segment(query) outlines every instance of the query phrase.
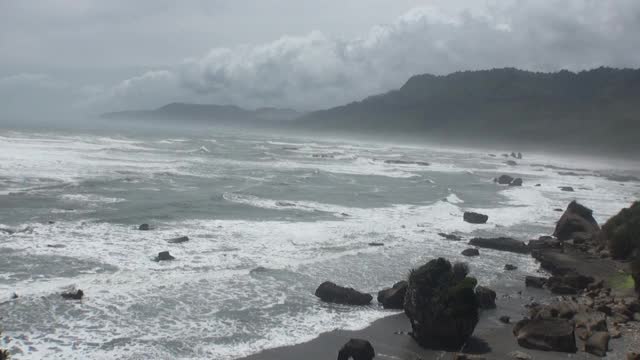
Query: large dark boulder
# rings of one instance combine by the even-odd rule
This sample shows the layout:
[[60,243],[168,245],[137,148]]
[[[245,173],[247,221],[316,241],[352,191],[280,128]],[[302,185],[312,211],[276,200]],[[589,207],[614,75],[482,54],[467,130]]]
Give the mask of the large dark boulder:
[[474,290],[477,283],[476,279],[467,276],[468,267],[464,266],[452,266],[450,262],[443,258],[432,260],[417,269],[411,271],[409,278],[404,307],[405,313],[410,320],[412,328],[412,336],[423,347],[435,349],[459,349],[466,342],[473,332],[478,321],[478,311],[479,305]]
[[82,290],[78,289],[77,291],[67,292],[62,293],[61,296],[63,299],[68,300],[80,300],[84,297],[84,293]]
[[348,288],[339,286],[332,282],[326,281],[317,288],[315,292],[315,296],[319,297],[322,301],[341,304],[354,305],[366,305],[370,303],[373,298],[370,294],[362,293],[352,288]]
[[175,259],[176,258],[171,255],[170,255],[169,251],[161,251],[163,252],[159,252],[157,257],[154,259],[156,262],[163,261],[170,261]]
[[460,253],[463,255],[469,257],[479,256],[480,254],[478,249],[474,248],[469,248],[464,250]]
[[573,324],[569,321],[564,319],[548,319],[530,320],[526,319],[518,322],[514,327],[513,331],[519,345],[526,348],[545,351],[553,351],[573,353],[577,351]]
[[576,234],[583,236],[586,234],[591,237],[593,237],[598,233],[600,229],[596,221],[592,215],[592,210],[574,201],[572,201],[567,208],[557,223],[553,236],[562,241],[573,239]]
[[375,356],[375,352],[373,347],[369,341],[361,339],[350,339],[340,350],[338,354],[337,360],[347,360],[351,359],[356,360],[372,360]]
[[496,301],[496,292],[486,287],[482,286],[477,286],[475,290],[476,296],[478,300],[479,307],[482,309],[492,309],[496,308],[495,299]]
[[464,212],[463,216],[463,220],[466,222],[474,224],[485,224],[488,220],[488,216],[483,214],[472,212]]
[[173,244],[177,244],[187,242],[190,240],[188,236],[181,236],[183,237],[179,237],[167,240],[167,242]]
[[407,281],[401,281],[395,284],[394,284],[392,288],[389,288],[379,291],[377,297],[378,302],[386,309],[403,309],[406,290],[408,285]]
[[640,202],[635,202],[628,208],[622,209],[619,213],[611,218],[602,226],[602,230],[600,236],[603,241],[608,245],[611,256],[615,259],[626,259],[632,255],[636,249],[640,249]]
[[525,254],[530,252],[529,248],[524,242],[510,238],[504,237],[498,237],[496,238],[474,238],[469,241],[469,245],[484,248],[488,248],[498,250]]
[[145,231],[151,230],[150,229],[150,225],[145,223],[140,225],[139,224],[138,230]]

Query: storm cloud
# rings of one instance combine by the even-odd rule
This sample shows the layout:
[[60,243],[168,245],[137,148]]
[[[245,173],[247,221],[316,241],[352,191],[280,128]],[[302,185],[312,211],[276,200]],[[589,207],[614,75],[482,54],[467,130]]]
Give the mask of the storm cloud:
[[[382,25],[376,25],[347,37],[337,35],[326,29],[320,29],[300,35],[283,35],[271,41],[248,45],[216,46],[203,54],[163,66],[156,66],[114,83],[87,84],[73,91],[73,108],[91,112],[156,107],[172,101],[187,101],[238,105],[248,107],[275,106],[308,110],[338,105],[401,86],[411,75],[422,73],[444,74],[455,71],[507,67],[515,67],[536,71],[579,70],[602,66],[623,67],[638,67],[640,62],[640,2],[633,0],[596,1],[592,0],[548,0],[544,1],[512,1],[488,2],[472,8],[444,6],[445,2],[431,1],[427,7],[417,7]],[[7,85],[6,78],[0,81],[0,94]],[[48,87],[56,79],[47,79]]]

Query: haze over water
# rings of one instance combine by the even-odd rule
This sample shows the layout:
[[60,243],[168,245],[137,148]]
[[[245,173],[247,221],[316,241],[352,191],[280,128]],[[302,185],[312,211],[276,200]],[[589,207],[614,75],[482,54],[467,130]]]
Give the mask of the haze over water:
[[[332,280],[372,294],[403,278],[409,269],[439,255],[458,261],[467,241],[451,242],[436,234],[456,232],[466,240],[474,235],[511,236],[524,241],[550,232],[560,213],[554,211],[575,198],[594,209],[600,223],[639,196],[638,182],[612,182],[599,174],[624,173],[618,164],[580,163],[525,153],[517,166],[508,166],[498,151],[495,158],[483,151],[434,149],[427,146],[408,146],[356,141],[325,141],[228,131],[203,131],[198,135],[120,135],[116,132],[69,133],[37,131],[3,131],[0,135],[0,228],[17,231],[12,234],[0,230],[0,312],[7,348],[26,359],[198,358],[231,359],[276,346],[298,343],[335,328],[360,328],[390,313],[374,304],[360,308],[320,303],[312,294],[321,281]],[[527,256],[482,249],[481,257],[466,259],[481,283],[496,288],[519,287],[525,274],[534,274],[538,266]],[[487,225],[472,225],[462,221],[463,211],[474,210],[490,215]],[[83,302],[64,302],[58,293],[73,285],[87,293]],[[524,187],[501,187],[492,180],[503,173],[524,178]],[[495,263],[517,263],[518,271],[495,272]],[[177,260],[157,263],[152,258],[167,249]],[[190,242],[170,245],[168,239],[188,235]],[[150,223],[152,231],[136,230],[141,223]],[[576,192],[562,192],[558,186],[573,186]],[[384,243],[383,247],[368,246],[371,242]]]

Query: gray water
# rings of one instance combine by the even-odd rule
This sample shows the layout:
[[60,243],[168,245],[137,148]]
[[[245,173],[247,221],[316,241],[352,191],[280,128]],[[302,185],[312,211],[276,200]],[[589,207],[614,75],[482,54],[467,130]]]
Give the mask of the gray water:
[[[537,265],[527,256],[484,250],[479,258],[463,259],[460,253],[467,245],[439,238],[437,232],[454,232],[468,238],[478,235],[512,236],[524,240],[550,233],[559,213],[554,211],[576,198],[594,209],[596,218],[601,222],[638,197],[638,183],[613,183],[595,172],[636,170],[636,165],[526,154],[516,167],[504,164],[505,158],[477,150],[432,148],[428,146],[325,140],[207,130],[197,135],[149,136],[96,133],[70,134],[29,131],[0,131],[0,227],[15,233],[0,232],[0,323],[4,330],[2,344],[22,359],[169,359],[232,359],[268,348],[298,343],[335,328],[356,329],[393,312],[377,306],[355,307],[321,304],[312,293],[325,279],[373,293],[403,278],[410,269],[438,256],[467,261],[482,284],[506,289],[519,287],[525,274],[535,273]],[[525,187],[507,188],[494,184],[492,178],[505,173],[524,177]],[[472,225],[461,221],[464,210],[476,210],[491,216],[486,225]],[[72,287],[83,289],[87,297],[80,302],[63,301],[58,294]],[[545,164],[580,169],[578,176],[560,175],[561,170],[540,166]],[[151,259],[165,249],[176,257],[176,261],[157,263]],[[188,235],[190,242],[171,245],[165,240]],[[506,273],[501,270],[505,262],[519,265],[518,271]],[[561,192],[557,186],[575,186],[575,193]],[[400,160],[429,163],[392,164],[384,160]],[[140,223],[150,223],[152,231],[137,231]],[[370,242],[383,242],[385,247],[369,247]]]

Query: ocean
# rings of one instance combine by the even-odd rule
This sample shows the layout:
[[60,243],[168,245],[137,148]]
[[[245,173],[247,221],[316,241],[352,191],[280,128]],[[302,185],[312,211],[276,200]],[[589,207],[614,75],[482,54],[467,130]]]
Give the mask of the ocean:
[[[481,284],[507,291],[521,287],[525,275],[536,274],[538,266],[530,256],[482,249],[480,257],[466,258],[459,253],[467,247],[466,241],[448,241],[437,233],[455,233],[467,240],[475,236],[510,236],[524,241],[551,233],[562,209],[574,198],[594,210],[594,217],[601,223],[639,197],[640,183],[611,181],[606,174],[637,174],[638,163],[526,153],[513,167],[501,153],[519,149],[483,150],[435,147],[429,145],[262,134],[226,129],[179,136],[126,134],[116,132],[0,131],[0,286],[0,344],[20,359],[234,359],[270,348],[303,342],[332,329],[357,329],[398,311],[384,310],[374,302],[370,306],[358,307],[320,303],[313,293],[325,279],[372,294],[406,277],[410,269],[438,256],[468,263]],[[503,173],[524,178],[522,188],[496,185],[493,179]],[[475,211],[490,215],[486,225],[473,225],[462,221],[463,211]],[[64,301],[59,294],[71,288],[83,289],[86,297],[81,301]],[[177,259],[166,262],[152,261],[159,251],[168,251]],[[495,271],[497,264],[517,264],[516,272]],[[166,240],[187,235],[190,241],[174,245]],[[150,231],[137,230],[143,222],[152,226]],[[560,186],[573,186],[574,192],[561,191]]]

